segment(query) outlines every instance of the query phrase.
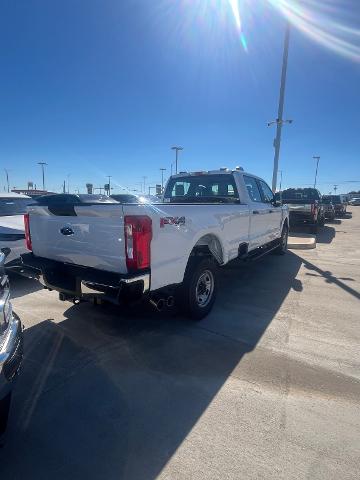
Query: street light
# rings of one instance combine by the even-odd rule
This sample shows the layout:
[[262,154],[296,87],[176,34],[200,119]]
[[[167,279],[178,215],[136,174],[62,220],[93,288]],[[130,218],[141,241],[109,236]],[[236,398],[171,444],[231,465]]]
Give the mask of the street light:
[[281,193],[282,183],[283,171],[281,170],[279,170],[280,176],[280,181],[279,190]]
[[45,166],[49,165],[45,162],[39,162],[37,163],[41,166],[42,172],[42,179],[43,187],[43,191],[45,191],[45,179],[44,166]]
[[289,22],[286,27],[284,43],[282,68],[279,99],[278,114],[277,119],[273,122],[269,122],[268,127],[276,122],[276,136],[274,140],[274,146],[275,150],[274,157],[273,173],[272,184],[272,189],[274,193],[276,191],[278,167],[280,150],[281,139],[282,125],[285,123],[292,123],[292,120],[283,120],[283,113],[285,93],[288,56],[289,43],[290,31],[290,27]]
[[9,179],[9,171],[8,169],[4,169],[4,170],[6,174],[7,186],[7,190],[8,194],[10,192]]
[[108,190],[109,197],[111,194],[111,183],[110,179],[113,177],[109,175],[107,177],[108,179],[109,192]]
[[173,150],[175,150],[176,154],[175,155],[175,174],[179,173],[178,172],[178,152],[184,149],[180,146],[174,146],[170,148]]
[[163,192],[164,175],[164,171],[166,171],[166,168],[160,168],[161,174],[161,186],[162,190],[161,191]]
[[314,183],[314,190],[316,187],[317,178],[318,168],[320,158],[320,156],[313,156],[313,160],[314,159],[317,161],[316,166],[315,178]]

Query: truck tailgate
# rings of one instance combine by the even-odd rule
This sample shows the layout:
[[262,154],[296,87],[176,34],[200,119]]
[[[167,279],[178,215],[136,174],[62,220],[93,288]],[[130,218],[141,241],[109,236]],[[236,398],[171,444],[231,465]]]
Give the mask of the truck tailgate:
[[48,207],[38,206],[29,207],[32,248],[34,255],[71,264],[90,267],[117,273],[127,273],[125,254],[123,207],[119,204],[109,204],[101,205],[80,205],[59,213]]
[[292,203],[288,204],[289,211],[295,212],[299,211],[300,212],[311,212],[311,204],[290,204]]

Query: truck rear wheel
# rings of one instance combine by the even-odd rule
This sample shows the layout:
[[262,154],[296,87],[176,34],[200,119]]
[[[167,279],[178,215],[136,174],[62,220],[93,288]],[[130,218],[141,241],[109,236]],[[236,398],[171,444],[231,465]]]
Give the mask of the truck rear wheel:
[[190,261],[185,274],[184,280],[179,292],[178,299],[178,303],[181,310],[191,318],[195,320],[200,320],[206,316],[211,310],[215,301],[217,290],[217,267],[214,260],[210,257],[202,258],[193,257]]
[[314,224],[310,226],[310,231],[312,234],[316,234],[318,231],[318,224]]
[[279,255],[283,255],[287,252],[288,236],[289,230],[287,224],[288,223],[284,223],[281,236],[279,240],[279,245],[274,251],[274,253]]

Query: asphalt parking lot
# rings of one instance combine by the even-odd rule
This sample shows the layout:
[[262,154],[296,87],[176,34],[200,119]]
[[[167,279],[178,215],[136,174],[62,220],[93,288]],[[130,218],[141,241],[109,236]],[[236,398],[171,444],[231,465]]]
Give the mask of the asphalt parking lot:
[[318,235],[316,249],[290,252],[284,257],[270,255],[256,262],[230,266],[222,271],[219,295],[213,312],[203,322],[193,323],[178,316],[160,315],[150,310],[136,309],[124,311],[114,307],[75,306],[58,301],[57,294],[40,289],[37,283],[21,278],[12,278],[13,305],[25,325],[25,360],[15,393],[6,445],[0,451],[0,479],[145,479],[335,479],[360,479],[360,207],[352,207],[353,215],[325,226]]

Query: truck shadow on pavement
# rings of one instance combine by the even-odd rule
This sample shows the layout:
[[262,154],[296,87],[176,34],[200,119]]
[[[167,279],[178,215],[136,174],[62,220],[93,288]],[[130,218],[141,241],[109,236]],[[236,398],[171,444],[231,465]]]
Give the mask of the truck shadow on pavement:
[[[193,323],[179,316],[161,316],[150,310],[133,309],[125,311],[114,307],[95,308],[88,304],[70,307],[65,313],[66,319],[58,323],[47,318],[25,331],[25,356],[22,372],[15,389],[6,445],[0,453],[2,478],[53,479],[100,479],[151,480],[156,478],[186,438],[244,356],[254,349],[274,318],[290,290],[301,291],[302,285],[296,277],[303,260],[290,251],[285,257],[269,256],[260,261],[221,270],[219,293],[213,312],[202,322]],[[277,327],[286,339],[288,321],[283,314]]]
[[14,273],[10,273],[9,275],[11,290],[11,297],[14,299],[43,289],[43,286],[36,280],[30,279]]
[[336,235],[336,230],[334,227],[327,225],[324,226],[319,228],[318,232],[316,236],[316,242],[318,243],[329,244],[332,242]]

